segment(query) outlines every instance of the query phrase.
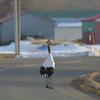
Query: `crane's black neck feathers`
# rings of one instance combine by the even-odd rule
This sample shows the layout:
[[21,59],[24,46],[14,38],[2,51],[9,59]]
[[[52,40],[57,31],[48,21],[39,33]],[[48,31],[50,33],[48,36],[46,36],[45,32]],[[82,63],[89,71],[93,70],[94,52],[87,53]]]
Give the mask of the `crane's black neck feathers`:
[[48,49],[49,55],[51,53],[51,49],[49,43],[48,45]]
[[50,39],[47,41],[48,45],[48,49],[49,55],[51,52],[50,44],[51,45]]

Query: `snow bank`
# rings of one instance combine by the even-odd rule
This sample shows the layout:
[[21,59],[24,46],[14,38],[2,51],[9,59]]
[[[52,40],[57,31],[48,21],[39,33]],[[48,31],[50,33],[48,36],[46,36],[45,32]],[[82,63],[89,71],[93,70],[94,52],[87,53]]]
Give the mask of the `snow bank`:
[[27,40],[34,40],[34,38],[32,37],[26,37]]
[[[77,44],[73,44],[69,42],[65,43],[68,45],[66,47],[64,44],[58,45],[52,45],[51,48],[51,53],[53,56],[54,57],[68,57],[83,56],[100,56],[100,45],[91,46],[91,50],[89,46],[90,45],[87,45],[81,46]],[[21,55],[16,56],[15,58],[36,58],[47,57],[48,55],[48,53],[46,45],[40,44],[33,44],[30,42],[25,41],[21,41],[20,44],[20,51]],[[0,46],[0,53],[4,54],[15,53],[15,44],[13,41],[10,45],[6,46]]]

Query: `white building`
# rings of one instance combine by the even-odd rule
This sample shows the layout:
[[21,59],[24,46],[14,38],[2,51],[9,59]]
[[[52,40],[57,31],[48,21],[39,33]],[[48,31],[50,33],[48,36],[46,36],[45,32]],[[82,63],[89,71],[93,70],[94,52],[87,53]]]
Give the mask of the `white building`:
[[68,41],[76,41],[78,37],[80,40],[82,37],[82,22],[80,21],[84,18],[51,18],[56,21],[55,24],[55,33],[54,31],[55,35],[54,38],[60,40],[65,40],[66,39]]

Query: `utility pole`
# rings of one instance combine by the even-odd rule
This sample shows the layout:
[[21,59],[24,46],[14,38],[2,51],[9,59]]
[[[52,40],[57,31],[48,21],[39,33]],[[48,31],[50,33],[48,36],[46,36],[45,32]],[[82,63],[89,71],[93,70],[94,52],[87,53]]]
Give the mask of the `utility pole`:
[[18,0],[18,54],[20,54],[20,0]]
[[[20,54],[20,0],[14,0],[14,31],[15,45],[15,54]],[[18,20],[17,17],[17,3],[18,5]]]
[[17,24],[18,26],[17,21],[17,0],[14,0],[14,33],[15,45],[15,54],[18,54],[18,27]]

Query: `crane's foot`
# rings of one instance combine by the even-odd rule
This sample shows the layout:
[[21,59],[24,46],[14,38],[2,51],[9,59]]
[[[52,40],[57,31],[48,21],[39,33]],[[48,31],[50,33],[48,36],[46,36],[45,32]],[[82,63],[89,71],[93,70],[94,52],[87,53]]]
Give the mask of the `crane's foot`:
[[47,88],[49,88],[48,84],[46,87]]
[[49,87],[49,89],[54,89],[51,87]]
[[51,89],[53,88],[51,86],[50,88],[47,84],[46,88]]

